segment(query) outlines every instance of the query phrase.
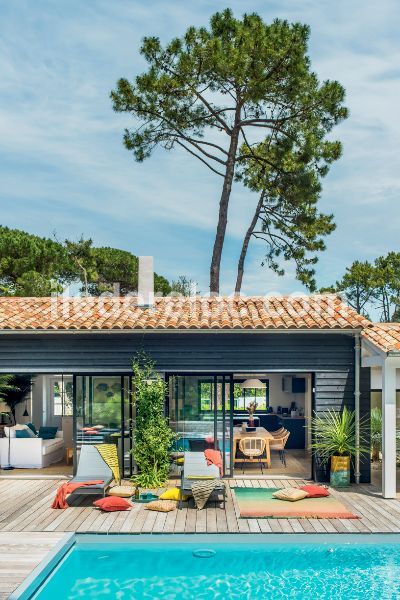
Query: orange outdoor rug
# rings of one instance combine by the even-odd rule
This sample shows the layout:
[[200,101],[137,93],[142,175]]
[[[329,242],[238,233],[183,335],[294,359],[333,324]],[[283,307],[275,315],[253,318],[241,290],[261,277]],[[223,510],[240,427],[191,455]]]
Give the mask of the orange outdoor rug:
[[306,518],[329,519],[357,519],[359,517],[349,512],[345,506],[338,500],[332,496],[320,498],[307,498],[294,502],[279,500],[272,497],[272,494],[279,488],[249,488],[235,487],[233,489],[240,511],[240,518]]

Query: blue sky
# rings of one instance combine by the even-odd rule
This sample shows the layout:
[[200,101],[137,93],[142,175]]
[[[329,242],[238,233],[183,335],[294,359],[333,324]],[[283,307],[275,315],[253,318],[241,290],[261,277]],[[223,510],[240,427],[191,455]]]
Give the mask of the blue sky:
[[[346,87],[350,118],[334,131],[344,145],[344,154],[324,182],[321,209],[335,214],[338,229],[328,240],[328,246],[317,267],[318,283],[325,286],[335,280],[354,259],[371,259],[390,250],[399,250],[400,204],[400,120],[397,113],[400,94],[399,0],[335,0],[223,1],[90,0],[0,0],[0,193],[1,223],[43,235],[65,238],[92,237],[96,245],[108,245],[129,250],[136,254],[154,254],[156,270],[170,278],[184,273],[197,281],[203,293],[208,290],[208,276],[221,182],[195,159],[180,152],[156,151],[148,161],[138,165],[122,145],[122,129],[129,124],[128,116],[113,114],[109,94],[119,76],[131,78],[145,68],[138,51],[143,35],[157,35],[164,41],[181,34],[192,24],[207,24],[210,14],[229,5],[238,17],[244,12],[256,11],[267,21],[277,17],[308,23],[311,27],[310,54],[313,68],[322,79],[337,79]],[[256,198],[237,186],[232,196],[227,236],[222,265],[222,292],[232,293],[240,244]],[[289,293],[301,291],[290,264],[285,277],[279,278],[261,266],[263,245],[253,242],[247,264],[243,290],[244,294]]]

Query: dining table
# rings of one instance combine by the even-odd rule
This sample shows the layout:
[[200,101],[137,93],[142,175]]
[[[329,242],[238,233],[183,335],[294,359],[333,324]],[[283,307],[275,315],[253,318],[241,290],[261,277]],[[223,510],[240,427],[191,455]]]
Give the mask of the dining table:
[[233,451],[234,463],[253,462],[259,462],[258,458],[247,458],[236,457],[236,453],[239,445],[240,440],[247,437],[250,438],[260,438],[264,439],[266,443],[265,450],[266,457],[261,460],[267,463],[269,468],[271,464],[270,451],[270,441],[274,440],[273,434],[263,427],[256,427],[255,431],[251,432],[243,431],[241,427],[233,427]]

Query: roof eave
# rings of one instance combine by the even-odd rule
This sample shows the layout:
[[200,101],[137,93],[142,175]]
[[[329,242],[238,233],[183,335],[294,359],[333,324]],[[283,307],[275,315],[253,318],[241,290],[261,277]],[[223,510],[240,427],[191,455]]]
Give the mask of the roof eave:
[[290,334],[303,333],[350,334],[357,334],[363,331],[363,327],[351,327],[343,328],[338,327],[334,328],[211,328],[187,328],[183,329],[167,328],[137,328],[83,329],[4,329],[0,330],[0,334],[8,335],[47,334],[64,334],[68,335],[85,334],[128,334],[161,333],[177,333],[181,334],[190,333],[222,333],[226,334],[241,333],[250,333],[254,334],[269,333],[273,334],[284,333]]

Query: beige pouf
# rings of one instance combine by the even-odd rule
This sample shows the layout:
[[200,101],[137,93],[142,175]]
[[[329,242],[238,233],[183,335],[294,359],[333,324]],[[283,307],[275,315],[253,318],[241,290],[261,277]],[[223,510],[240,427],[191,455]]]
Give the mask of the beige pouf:
[[134,495],[135,489],[133,486],[114,486],[108,490],[107,495],[111,496],[115,496],[119,497],[124,498],[132,497]]

